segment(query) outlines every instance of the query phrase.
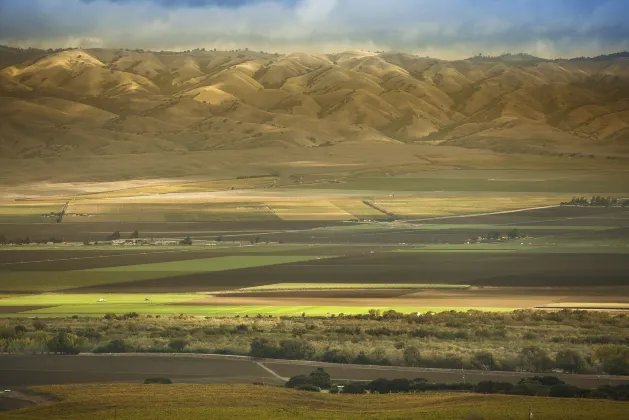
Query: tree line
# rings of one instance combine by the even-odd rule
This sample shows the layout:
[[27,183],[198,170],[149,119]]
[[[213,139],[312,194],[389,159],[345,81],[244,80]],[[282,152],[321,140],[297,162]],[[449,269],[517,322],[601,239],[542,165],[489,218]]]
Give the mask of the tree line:
[[573,197],[570,201],[566,202],[562,202],[559,204],[564,205],[583,206],[604,207],[616,206],[620,205],[624,207],[629,206],[629,200],[623,200],[621,203],[618,198],[598,196],[594,196],[589,199],[585,197]]
[[571,398],[609,399],[627,401],[629,400],[629,384],[623,384],[615,386],[606,385],[593,389],[586,389],[570,385],[554,376],[535,376],[522,378],[515,384],[508,382],[488,380],[479,382],[475,384],[464,382],[430,382],[424,378],[417,378],[413,379],[401,378],[391,379],[381,378],[368,382],[351,382],[336,383],[332,381],[330,375],[322,368],[318,368],[307,375],[299,375],[291,377],[285,384],[286,387],[301,390],[319,392],[323,390],[329,390],[333,393],[360,394],[416,393],[442,391],[458,391],[485,394],[498,394]]

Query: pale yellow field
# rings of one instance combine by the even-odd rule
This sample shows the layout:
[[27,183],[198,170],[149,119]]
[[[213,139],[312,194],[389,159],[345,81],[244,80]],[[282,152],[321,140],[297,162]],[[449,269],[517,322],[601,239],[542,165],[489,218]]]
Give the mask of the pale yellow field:
[[377,206],[400,217],[433,217],[464,214],[471,214],[498,211],[502,211],[558,204],[562,201],[566,200],[566,196],[484,196],[472,195],[470,196],[436,197],[406,197],[402,198],[390,197],[384,197],[372,201]]
[[352,214],[344,210],[327,200],[302,200],[290,201],[274,201],[265,203],[275,215],[284,220],[350,220],[355,218]]

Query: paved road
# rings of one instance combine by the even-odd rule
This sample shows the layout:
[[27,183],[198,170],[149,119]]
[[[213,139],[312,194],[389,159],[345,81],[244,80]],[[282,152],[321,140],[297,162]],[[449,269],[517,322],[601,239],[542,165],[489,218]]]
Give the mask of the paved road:
[[[123,355],[90,355],[68,356],[40,355],[0,355],[0,388],[5,388],[57,384],[129,382],[140,382],[149,377],[163,376],[179,383],[250,383],[254,382],[281,383],[291,376],[312,371],[315,367],[324,367],[331,375],[334,380],[372,380],[378,378],[414,378],[421,377],[435,382],[458,381],[477,382],[483,380],[495,380],[515,383],[522,378],[531,374],[512,372],[488,372],[436,369],[332,364],[328,363],[266,359],[257,360],[247,357],[212,355],[158,355],[127,354]],[[592,388],[604,385],[629,384],[629,377],[588,375],[556,375],[568,383],[587,388]]]

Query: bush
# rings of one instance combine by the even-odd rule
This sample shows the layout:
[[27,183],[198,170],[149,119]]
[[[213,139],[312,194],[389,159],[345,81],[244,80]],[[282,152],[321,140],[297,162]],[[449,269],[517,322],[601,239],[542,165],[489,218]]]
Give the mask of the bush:
[[171,384],[173,383],[171,379],[164,377],[157,377],[153,378],[149,378],[145,379],[144,384]]
[[122,353],[133,352],[134,350],[133,346],[129,344],[123,339],[116,339],[118,340],[113,340],[105,344],[98,347],[94,350],[94,353]]
[[187,340],[183,339],[173,339],[175,340],[171,340],[168,344],[168,347],[173,351],[179,353],[183,352],[183,351],[188,344]]
[[496,370],[500,368],[500,364],[497,361],[492,353],[487,351],[483,351],[485,352],[480,352],[475,354],[471,361],[472,366],[478,369],[485,370]]
[[292,377],[286,382],[285,386],[289,388],[298,388],[302,386],[309,385],[318,387],[320,391],[320,389],[328,389],[332,386],[330,375],[322,368],[317,368],[312,372],[308,375],[299,375]]
[[15,334],[18,336],[21,336],[25,334],[28,331],[26,327],[20,324],[19,324],[14,327]]
[[310,384],[303,384],[296,388],[297,389],[302,391],[317,392],[321,392],[321,388],[320,388],[317,386]]
[[249,354],[254,357],[269,358],[275,357],[278,351],[276,343],[268,339],[264,338],[256,338],[251,341],[250,346],[250,350]]
[[36,331],[41,331],[45,329],[46,327],[45,323],[42,321],[38,319],[35,319],[32,323],[33,326]]
[[509,392],[509,394],[517,395],[534,396],[549,396],[549,387],[537,384],[527,383],[521,383],[514,386]]
[[588,364],[582,354],[576,350],[566,349],[558,352],[555,359],[557,366],[567,372],[574,373],[578,373],[582,372],[587,369]]
[[546,351],[536,346],[530,346],[522,349],[520,353],[520,367],[524,370],[530,371],[541,372],[548,371],[552,367],[552,363],[551,359],[547,355]]
[[344,393],[351,394],[362,394],[367,392],[365,384],[357,382],[351,382],[346,384],[345,384],[342,392]]
[[304,385],[309,384],[309,377],[306,375],[301,374],[303,375],[292,376],[294,377],[289,378],[285,385],[288,388],[296,388]]
[[338,349],[332,349],[328,350],[322,355],[321,360],[325,362],[334,363],[342,363],[347,364],[351,362],[351,356],[344,353]]
[[310,359],[314,356],[315,350],[313,346],[307,341],[303,340],[285,340],[280,342],[279,348],[277,352],[277,357],[288,359],[305,360]]
[[310,383],[319,387],[323,389],[329,389],[332,384],[330,375],[322,368],[318,368],[311,372],[308,376]]
[[571,385],[563,384],[558,385],[550,387],[549,397],[573,398],[577,398],[581,397],[583,393],[581,389],[577,387]]
[[414,346],[409,346],[404,348],[403,353],[404,364],[407,366],[420,366],[421,358],[420,350]]
[[486,394],[495,394],[499,393],[502,394],[506,394],[510,392],[514,385],[510,383],[506,382],[500,382],[488,380],[486,381],[482,381],[478,383],[474,386],[474,392]]
[[46,344],[48,351],[57,354],[57,353],[64,354],[70,354],[75,355],[80,353],[79,337],[73,334],[63,332],[59,332],[50,340]]

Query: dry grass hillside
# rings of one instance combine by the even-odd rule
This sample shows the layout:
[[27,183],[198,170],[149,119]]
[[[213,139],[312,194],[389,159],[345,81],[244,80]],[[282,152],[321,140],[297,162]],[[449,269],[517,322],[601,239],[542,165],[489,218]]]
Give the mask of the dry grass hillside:
[[141,154],[188,156],[206,151],[274,148],[280,150],[329,146],[344,143],[363,151],[386,144],[414,144],[444,151],[478,149],[494,153],[552,157],[629,158],[629,58],[623,54],[598,58],[548,61],[525,55],[509,55],[493,58],[479,57],[458,61],[446,61],[398,53],[374,53],[359,51],[322,55],[300,53],[283,55],[246,51],[196,51],[177,53],[95,49],[55,51],[23,50],[0,47],[0,158],[11,161],[28,159],[49,162],[51,158],[70,160],[82,157],[126,157]]

